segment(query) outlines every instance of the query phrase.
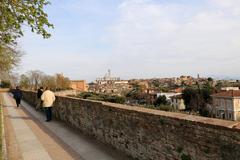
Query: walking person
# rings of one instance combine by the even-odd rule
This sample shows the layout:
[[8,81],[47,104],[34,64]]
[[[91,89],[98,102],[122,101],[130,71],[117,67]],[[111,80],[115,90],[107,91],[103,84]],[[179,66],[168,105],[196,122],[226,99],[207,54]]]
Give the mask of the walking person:
[[55,96],[53,92],[51,91],[50,90],[47,86],[46,89],[41,96],[41,100],[43,101],[43,107],[45,108],[46,116],[46,122],[48,122],[52,120],[52,111],[53,103],[55,100]]
[[22,92],[19,87],[18,85],[16,88],[16,89],[13,94],[14,96],[15,101],[16,101],[17,106],[18,108],[21,102],[22,96],[23,98]]
[[42,106],[42,102],[41,97],[43,93],[43,87],[40,87],[37,91],[37,101],[36,110],[39,110]]

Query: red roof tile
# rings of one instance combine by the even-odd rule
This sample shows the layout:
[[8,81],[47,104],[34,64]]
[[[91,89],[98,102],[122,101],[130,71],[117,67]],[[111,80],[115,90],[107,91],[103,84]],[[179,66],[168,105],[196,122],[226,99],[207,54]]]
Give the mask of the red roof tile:
[[218,97],[240,97],[240,90],[229,90],[231,91],[226,91],[214,94],[211,96]]
[[176,93],[182,93],[183,89],[182,88],[178,88],[174,90]]

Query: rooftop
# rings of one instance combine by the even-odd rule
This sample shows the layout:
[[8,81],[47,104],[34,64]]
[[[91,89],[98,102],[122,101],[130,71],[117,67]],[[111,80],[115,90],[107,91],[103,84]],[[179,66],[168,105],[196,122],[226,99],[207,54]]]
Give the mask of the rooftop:
[[214,94],[211,96],[218,97],[240,97],[240,90],[228,90],[230,91],[226,91]]

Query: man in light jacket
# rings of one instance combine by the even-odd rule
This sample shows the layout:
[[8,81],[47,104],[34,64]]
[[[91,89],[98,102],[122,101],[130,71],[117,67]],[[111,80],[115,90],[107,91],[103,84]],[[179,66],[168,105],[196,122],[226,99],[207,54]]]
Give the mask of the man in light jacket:
[[46,89],[41,96],[41,100],[43,101],[43,107],[46,108],[46,122],[48,122],[52,120],[52,109],[53,103],[55,100],[55,96],[53,92],[48,89],[50,88],[46,87]]

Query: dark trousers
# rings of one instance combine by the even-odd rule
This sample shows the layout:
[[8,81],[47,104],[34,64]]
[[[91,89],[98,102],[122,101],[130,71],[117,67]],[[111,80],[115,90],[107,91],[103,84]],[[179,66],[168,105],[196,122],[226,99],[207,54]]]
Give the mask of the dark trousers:
[[46,115],[47,121],[53,120],[52,119],[52,107],[46,107]]
[[42,103],[41,99],[38,99],[37,102],[35,110],[36,108],[36,110],[40,110],[42,106],[43,101]]
[[16,101],[17,107],[19,107],[19,105],[21,102],[21,98],[17,98],[15,99]]

